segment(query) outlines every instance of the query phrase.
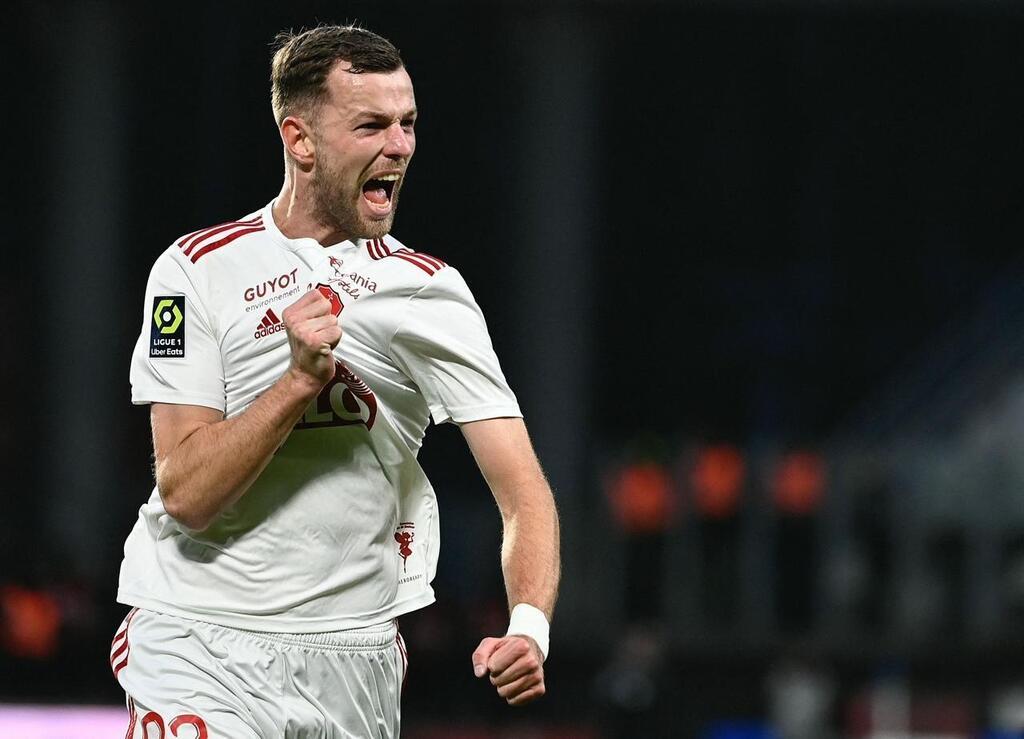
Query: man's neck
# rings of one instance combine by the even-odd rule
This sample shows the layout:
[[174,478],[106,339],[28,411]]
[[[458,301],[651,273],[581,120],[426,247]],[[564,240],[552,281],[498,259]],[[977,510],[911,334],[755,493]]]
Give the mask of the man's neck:
[[299,193],[291,178],[286,179],[272,209],[272,213],[275,223],[283,235],[289,239],[310,238],[314,239],[323,246],[329,246],[345,240],[350,237],[327,226],[316,219],[309,207],[310,198]]

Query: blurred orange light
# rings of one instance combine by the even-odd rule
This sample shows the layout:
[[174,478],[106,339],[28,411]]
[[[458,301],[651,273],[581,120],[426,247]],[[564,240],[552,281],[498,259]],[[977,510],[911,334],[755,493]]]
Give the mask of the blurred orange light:
[[2,612],[3,642],[5,649],[13,656],[36,659],[45,659],[54,655],[57,649],[60,624],[60,609],[54,598],[47,593],[11,585],[0,588],[0,612]]
[[691,475],[691,483],[695,508],[701,513],[711,518],[723,518],[735,514],[739,507],[742,489],[745,477],[745,463],[741,453],[735,447],[728,445],[717,445],[704,448],[699,453]]
[[652,462],[645,462],[626,466],[615,476],[609,488],[609,497],[616,519],[625,530],[631,533],[653,533],[667,530],[672,522],[676,507],[675,495],[669,475],[662,466]]
[[826,474],[824,461],[819,454],[807,451],[786,453],[775,469],[772,481],[772,494],[775,505],[781,512],[792,515],[810,515],[820,507],[824,497]]

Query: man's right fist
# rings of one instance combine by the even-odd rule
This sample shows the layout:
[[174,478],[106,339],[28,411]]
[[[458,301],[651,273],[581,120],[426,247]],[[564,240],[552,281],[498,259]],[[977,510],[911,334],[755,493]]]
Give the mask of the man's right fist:
[[311,290],[283,311],[282,315],[290,347],[292,368],[309,376],[324,385],[334,377],[335,361],[332,351],[341,340],[342,334],[338,319],[332,312],[332,303],[319,290]]

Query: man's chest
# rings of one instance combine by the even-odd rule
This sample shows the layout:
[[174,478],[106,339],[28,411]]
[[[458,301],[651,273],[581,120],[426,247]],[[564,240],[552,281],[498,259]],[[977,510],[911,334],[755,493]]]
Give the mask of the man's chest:
[[355,375],[350,384],[385,382],[407,384],[388,355],[388,342],[395,329],[395,318],[405,301],[386,265],[354,254],[327,253],[300,255],[284,253],[274,259],[265,259],[226,271],[209,290],[214,302],[215,332],[220,341],[229,414],[238,410],[277,380],[289,365],[291,354],[285,323],[285,311],[308,291],[317,290],[329,298],[337,311],[343,334],[335,355],[340,365],[339,376]]

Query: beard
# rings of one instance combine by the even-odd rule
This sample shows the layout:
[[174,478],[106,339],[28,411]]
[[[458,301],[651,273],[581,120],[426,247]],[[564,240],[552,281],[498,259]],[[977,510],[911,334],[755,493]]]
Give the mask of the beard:
[[341,171],[334,168],[325,157],[317,156],[314,165],[311,187],[313,202],[313,214],[317,221],[348,239],[370,239],[381,238],[391,231],[398,204],[398,186],[394,188],[391,197],[391,211],[386,218],[379,220],[366,219],[359,211],[357,204],[362,195],[361,188],[347,182]]

